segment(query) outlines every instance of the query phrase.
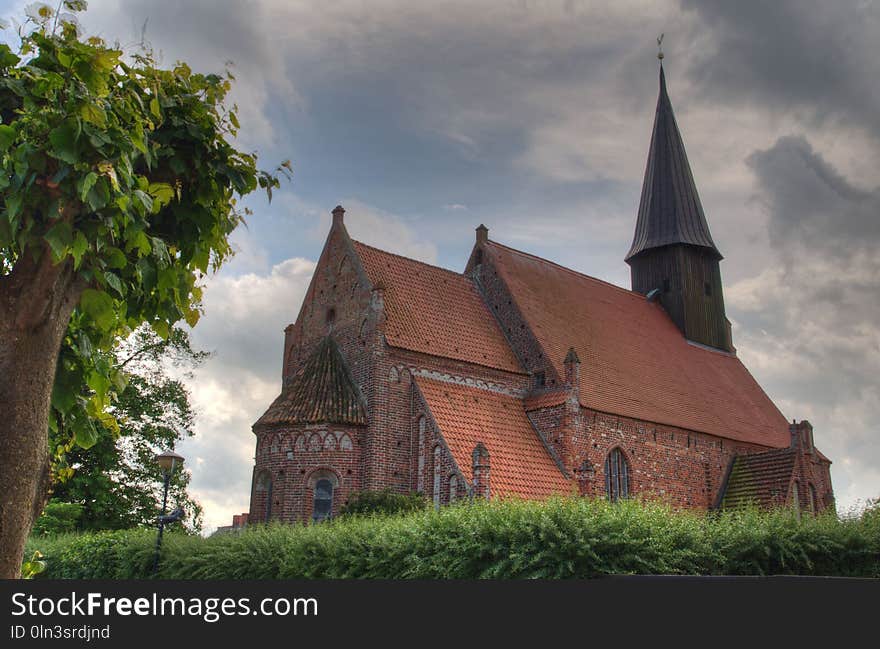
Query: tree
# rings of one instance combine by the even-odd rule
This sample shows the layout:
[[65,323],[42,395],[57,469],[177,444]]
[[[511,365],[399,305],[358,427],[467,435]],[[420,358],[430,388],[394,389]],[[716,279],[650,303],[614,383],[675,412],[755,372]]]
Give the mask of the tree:
[[[0,579],[19,576],[26,534],[45,503],[53,458],[47,451],[48,429],[85,449],[97,442],[96,419],[113,431],[117,425],[109,409],[114,392],[124,389],[125,377],[111,366],[102,351],[146,321],[163,338],[181,318],[194,325],[200,314],[201,279],[232,254],[228,237],[248,212],[237,205],[240,197],[262,187],[269,193],[290,170],[287,162],[271,173],[257,170],[255,154],[238,151],[230,142],[239,128],[235,107],[224,106],[232,75],[196,74],[184,63],[160,70],[149,50],[126,55],[96,38],[81,39],[74,19],[43,5],[20,32],[18,51],[0,44],[0,401],[5,408],[0,423]],[[84,0],[63,0],[64,9],[75,12],[85,9]],[[63,342],[67,353],[58,361]]]
[[[48,516],[57,517],[58,506],[69,503],[78,505],[80,513],[73,527],[80,530],[102,530],[154,525],[162,501],[162,474],[154,459],[156,449],[174,449],[177,443],[193,434],[195,414],[189,401],[189,393],[183,382],[169,373],[172,368],[191,370],[209,355],[205,352],[194,351],[185,330],[175,327],[167,339],[163,339],[148,327],[142,326],[110,352],[113,368],[126,374],[127,384],[110,410],[118,423],[119,433],[97,422],[98,441],[88,449],[74,446],[60,459],[56,472],[66,474],[52,486],[52,499],[35,526],[35,531]],[[190,474],[182,470],[171,477],[169,501],[184,508],[188,528],[195,532],[201,529],[201,507],[186,493]],[[64,438],[58,444],[69,443]]]

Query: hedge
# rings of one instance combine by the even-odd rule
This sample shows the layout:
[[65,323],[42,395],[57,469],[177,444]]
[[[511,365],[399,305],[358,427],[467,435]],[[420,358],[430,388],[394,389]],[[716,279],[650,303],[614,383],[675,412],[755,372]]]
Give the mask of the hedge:
[[[676,512],[659,503],[632,501],[610,504],[602,500],[563,498],[543,502],[509,501],[460,505],[396,516],[358,516],[308,526],[277,524],[251,527],[239,533],[202,537],[173,534],[165,535],[158,577],[168,579],[382,578],[395,579],[497,578],[585,578],[624,574],[742,575],[811,575],[880,577],[880,515],[869,515],[841,520],[831,513],[798,518],[791,511],[715,513]],[[31,538],[27,550],[28,555],[38,548],[45,556],[48,569],[39,578],[150,578],[156,533],[151,529]]]

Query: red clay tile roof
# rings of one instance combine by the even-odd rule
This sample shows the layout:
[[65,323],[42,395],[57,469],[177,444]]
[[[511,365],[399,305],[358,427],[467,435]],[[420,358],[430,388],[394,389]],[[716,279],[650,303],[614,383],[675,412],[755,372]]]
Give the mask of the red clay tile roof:
[[559,375],[564,376],[563,360],[572,345],[581,360],[580,399],[583,406],[596,410],[712,434],[729,439],[775,447],[788,447],[790,438],[787,421],[737,357],[690,344],[659,305],[647,302],[644,296],[490,241],[484,249],[513,295],[514,300]]
[[371,283],[383,287],[387,317],[386,340],[392,346],[505,370],[524,373],[493,316],[486,306],[472,281],[464,275],[373,248],[359,242],[352,242]]
[[563,475],[527,418],[521,400],[491,391],[428,379],[415,376],[415,381],[430,409],[432,415],[458,466],[468,481],[472,480],[472,452],[478,442],[483,442],[489,453],[490,475],[490,491],[492,496],[513,495],[529,498],[545,497],[556,493],[566,494],[571,492],[572,482]]
[[722,508],[737,508],[751,503],[761,507],[772,507],[784,504],[787,497],[795,462],[795,453],[790,449],[781,449],[755,454],[735,456],[721,503]]
[[567,388],[562,390],[556,390],[528,397],[524,399],[524,410],[531,411],[560,405],[566,402],[570,392]]
[[360,425],[367,424],[366,407],[338,345],[330,335],[319,342],[302,367],[296,372],[282,392],[255,424],[254,428],[281,424],[302,423],[340,423]]

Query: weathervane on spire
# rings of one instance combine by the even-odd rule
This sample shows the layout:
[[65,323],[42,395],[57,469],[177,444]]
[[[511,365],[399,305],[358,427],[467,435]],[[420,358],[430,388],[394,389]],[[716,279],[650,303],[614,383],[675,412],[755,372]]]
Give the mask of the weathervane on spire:
[[660,33],[662,34],[657,38],[658,52],[657,57],[661,62],[662,66],[662,61],[664,57],[664,54],[662,50],[662,42],[664,37],[664,33]]

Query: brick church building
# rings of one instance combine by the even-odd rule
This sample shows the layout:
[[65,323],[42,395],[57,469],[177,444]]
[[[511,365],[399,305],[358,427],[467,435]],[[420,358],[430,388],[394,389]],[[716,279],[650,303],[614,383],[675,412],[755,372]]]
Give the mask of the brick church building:
[[640,495],[660,497],[676,506],[703,509],[737,506],[748,501],[815,512],[834,504],[828,459],[815,447],[809,422],[789,423],[737,357],[725,311],[719,262],[723,259],[711,237],[670,102],[661,67],[659,96],[633,243],[625,258],[631,269],[631,291],[493,241],[486,226],[476,228],[476,242],[463,272],[450,271],[352,241],[345,227],[343,207],[335,207],[329,233],[296,322],[285,329],[281,393],[254,425],[256,448],[249,521],[309,521],[335,516],[353,492],[386,488],[422,492],[438,506],[458,499],[503,497],[544,498],[554,494],[605,496],[612,500]]

